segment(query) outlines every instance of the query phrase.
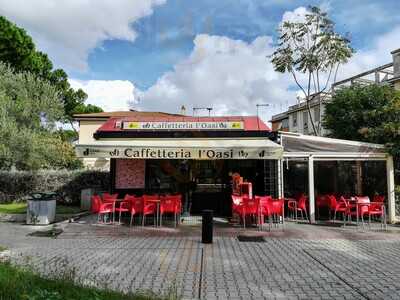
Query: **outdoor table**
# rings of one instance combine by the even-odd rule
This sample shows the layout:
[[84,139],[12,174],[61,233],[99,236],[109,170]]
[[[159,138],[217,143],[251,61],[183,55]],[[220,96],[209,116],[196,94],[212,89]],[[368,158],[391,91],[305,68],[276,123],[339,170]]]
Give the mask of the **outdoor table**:
[[156,227],[160,227],[160,222],[159,218],[160,212],[160,207],[161,199],[148,199],[150,200],[146,200],[145,202],[156,203],[156,223],[155,225]]

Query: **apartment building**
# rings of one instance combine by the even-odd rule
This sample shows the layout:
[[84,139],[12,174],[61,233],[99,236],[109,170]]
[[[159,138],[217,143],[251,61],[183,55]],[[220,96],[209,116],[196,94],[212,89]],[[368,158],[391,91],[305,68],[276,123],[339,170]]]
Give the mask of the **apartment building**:
[[[314,120],[315,126],[321,126],[320,135],[324,136],[328,134],[328,131],[322,127],[321,119],[323,118],[324,112],[324,104],[331,99],[331,94],[324,94],[320,96],[317,96],[309,103],[310,107],[310,113],[308,111],[306,101],[303,101],[295,105],[289,107],[287,111],[274,115],[271,120],[272,130],[277,131],[286,131],[310,135],[314,133],[310,119],[310,114]],[[393,60],[392,62],[364,72],[337,82],[331,85],[331,93],[333,93],[337,90],[354,84],[361,84],[365,85],[372,84],[388,84],[399,90],[400,90],[400,48],[391,52]]]

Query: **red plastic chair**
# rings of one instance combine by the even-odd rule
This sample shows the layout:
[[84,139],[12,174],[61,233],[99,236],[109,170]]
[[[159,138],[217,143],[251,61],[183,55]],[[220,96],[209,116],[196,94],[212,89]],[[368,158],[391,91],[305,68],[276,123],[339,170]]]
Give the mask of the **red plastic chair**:
[[160,226],[162,223],[162,218],[164,214],[169,213],[174,214],[175,222],[175,227],[177,226],[178,220],[178,216],[180,213],[180,195],[173,196],[169,195],[171,196],[166,196],[161,198],[160,207]]
[[284,208],[285,202],[284,204],[284,199],[273,199],[271,198],[267,200],[268,212],[270,228],[271,230],[272,221],[277,227],[280,222],[280,220],[282,220],[282,224],[284,227]]
[[301,195],[299,200],[297,201],[292,201],[294,200],[288,201],[288,210],[292,212],[294,214],[296,221],[298,212],[302,213],[301,214],[302,219],[304,219],[303,212],[305,213],[306,220],[309,221],[307,211],[307,205],[308,197],[304,196],[306,195]]
[[381,220],[381,227],[385,229],[387,229],[387,225],[386,208],[383,202],[371,202],[369,206],[368,214],[369,218],[369,226],[371,226],[371,217],[374,216],[379,216]]
[[113,222],[115,222],[115,213],[116,203],[115,203],[118,197],[118,193],[112,194],[110,194],[106,192],[102,194],[102,202],[105,203],[112,203],[114,208],[113,209]]
[[269,210],[270,206],[270,202],[273,200],[271,196],[255,196],[255,197],[259,204],[260,223],[261,224],[265,223],[264,222],[265,216],[269,217],[271,214]]
[[258,225],[259,221],[259,203],[258,199],[254,198],[251,198],[243,197],[241,209],[241,216],[243,220],[243,227],[246,228],[246,218],[247,216],[254,217],[256,218],[256,222]]
[[157,203],[152,201],[153,200],[160,200],[159,196],[157,195],[143,195],[143,208],[142,217],[143,215],[142,222],[142,226],[146,225],[145,224],[145,219],[147,215],[153,215],[154,217],[154,223],[156,226],[158,221],[157,219],[156,221],[158,212],[157,211]]
[[97,214],[100,209],[100,206],[102,202],[100,196],[96,195],[93,195],[91,198],[91,211],[93,214]]
[[121,222],[121,214],[124,212],[130,212],[131,208],[131,200],[133,196],[126,194],[123,200],[124,201],[119,202],[119,206],[115,207],[115,212],[118,212],[119,214],[119,225]]
[[342,195],[340,198],[338,202],[336,198],[334,195],[329,195],[327,196],[330,202],[330,214],[332,211],[334,216],[333,218],[333,222],[335,222],[337,213],[342,213],[344,222],[346,221],[346,217],[349,215],[350,211],[350,207],[348,203],[344,197]]
[[111,203],[104,203],[102,202],[100,197],[98,196],[92,196],[92,200],[96,209],[96,212],[98,216],[97,219],[98,222],[100,222],[101,216],[107,214],[113,213],[114,211],[114,205]]
[[130,203],[130,226],[132,226],[133,218],[135,215],[142,214],[143,212],[144,202],[142,197],[132,196],[129,197]]
[[240,216],[242,212],[242,209],[243,197],[238,195],[231,195],[232,203],[232,216]]

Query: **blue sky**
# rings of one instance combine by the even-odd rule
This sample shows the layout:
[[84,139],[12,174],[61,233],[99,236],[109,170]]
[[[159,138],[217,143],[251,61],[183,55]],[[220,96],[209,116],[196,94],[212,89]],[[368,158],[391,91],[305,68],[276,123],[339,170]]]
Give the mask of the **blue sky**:
[[[133,25],[138,33],[138,37],[134,43],[115,40],[104,42],[102,48],[96,48],[89,57],[90,73],[80,73],[72,72],[77,78],[86,79],[125,79],[133,81],[142,88],[147,88],[151,85],[166,71],[172,69],[173,65],[189,54],[193,48],[193,40],[197,34],[206,33],[212,35],[220,35],[249,42],[261,35],[269,35],[276,36],[276,29],[285,11],[293,10],[299,6],[316,5],[321,5],[321,1],[290,1],[206,0],[200,1],[172,0],[156,9],[152,15],[141,19]],[[338,30],[344,33],[351,33],[353,48],[368,48],[368,42],[372,37],[386,32],[389,28],[400,24],[400,5],[398,0],[386,1],[370,1],[366,0],[352,1],[349,12],[349,1],[340,1],[322,2],[322,6],[328,6],[332,20],[336,21]]]
[[[207,104],[215,105],[218,114],[253,114],[253,105],[261,101],[271,103],[271,107],[264,117],[269,118],[271,114],[284,109],[295,101],[295,92],[289,78],[274,74],[266,57],[274,48],[276,41],[276,30],[284,15],[310,5],[320,5],[337,24],[337,31],[350,34],[353,46],[358,52],[350,63],[343,70],[343,77],[390,61],[390,51],[400,47],[400,39],[395,38],[400,26],[400,0],[337,0],[333,1],[247,0],[204,0],[200,1],[180,0],[90,0],[83,2],[76,0],[65,1],[41,0],[33,4],[18,0],[12,1],[0,0],[0,13],[22,26],[31,34],[40,49],[47,52],[57,67],[67,70],[73,86],[84,88],[89,95],[89,102],[102,105],[107,109],[125,109],[127,103],[137,109],[166,110],[175,112],[180,104],[191,106]],[[261,58],[265,56],[265,67]]]

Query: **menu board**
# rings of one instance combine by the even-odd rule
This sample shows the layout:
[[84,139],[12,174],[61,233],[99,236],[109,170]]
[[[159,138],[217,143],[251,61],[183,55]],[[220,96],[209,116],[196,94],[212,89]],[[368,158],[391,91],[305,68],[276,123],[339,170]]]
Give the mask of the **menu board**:
[[143,189],[145,186],[145,160],[141,159],[116,159],[116,168],[115,189]]

